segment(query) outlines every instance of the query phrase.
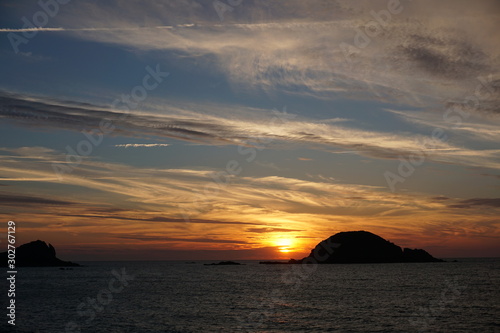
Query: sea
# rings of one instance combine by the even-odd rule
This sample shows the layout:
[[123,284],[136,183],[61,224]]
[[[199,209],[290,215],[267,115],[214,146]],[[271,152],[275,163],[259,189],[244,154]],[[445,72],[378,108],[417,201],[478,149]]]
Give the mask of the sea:
[[245,265],[231,266],[203,265],[213,261],[83,262],[84,266],[70,269],[48,268],[18,268],[15,286],[15,326],[7,323],[8,285],[2,284],[3,332],[169,332],[173,333],[202,332],[471,332],[500,332],[500,258],[476,258],[436,263],[346,264],[320,265],[263,265],[255,261],[239,261]]

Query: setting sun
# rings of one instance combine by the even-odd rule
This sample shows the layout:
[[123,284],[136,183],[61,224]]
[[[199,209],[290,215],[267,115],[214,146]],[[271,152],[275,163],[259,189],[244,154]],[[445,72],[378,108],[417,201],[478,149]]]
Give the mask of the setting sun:
[[285,253],[287,253],[291,251],[291,247],[293,242],[291,239],[280,239],[276,241],[276,245],[278,246],[280,252]]

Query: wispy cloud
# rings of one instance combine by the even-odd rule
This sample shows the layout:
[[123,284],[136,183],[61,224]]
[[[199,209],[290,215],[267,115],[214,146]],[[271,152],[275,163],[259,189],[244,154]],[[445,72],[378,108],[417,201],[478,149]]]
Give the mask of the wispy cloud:
[[[167,5],[120,2],[120,6],[114,7],[98,4],[74,4],[73,9],[58,18],[68,32],[80,38],[145,50],[170,50],[178,52],[184,57],[196,57],[199,63],[216,68],[230,79],[235,86],[249,86],[272,91],[279,90],[294,94],[303,94],[324,98],[351,97],[394,101],[417,106],[431,101],[439,105],[448,99],[462,98],[475,92],[471,83],[477,76],[493,74],[493,81],[498,83],[500,78],[498,71],[500,49],[492,32],[498,30],[500,18],[498,4],[494,1],[481,1],[473,6],[463,1],[442,2],[438,9],[432,1],[401,3],[402,13],[392,16],[377,35],[366,36],[368,43],[346,58],[346,54],[340,47],[341,43],[353,45],[357,31],[365,31],[369,22],[375,20],[369,12],[387,9],[387,1],[336,2],[329,4],[319,0],[307,2],[307,7],[299,1],[258,2],[246,5],[238,20],[252,23],[233,23],[229,17],[222,25],[210,6],[196,1],[173,2]],[[497,90],[482,100],[480,109],[498,113],[499,95]],[[132,13],[144,10],[155,13],[148,24]],[[467,24],[457,24],[457,17]]]
[[51,206],[70,205],[75,204],[75,202],[64,200],[45,198],[33,196],[20,195],[16,195],[7,193],[0,193],[0,203],[4,204],[21,206],[30,205],[53,205]]
[[461,117],[457,117],[458,113],[450,113],[454,109],[449,109],[445,109],[440,112],[420,111],[385,109],[385,111],[389,112],[408,122],[426,127],[430,129],[439,128],[445,131],[449,138],[451,134],[463,137],[463,136],[473,140],[496,143],[500,141],[500,117],[492,116],[486,118],[478,117],[469,111],[464,110]]
[[[0,117],[30,127],[62,128],[80,131],[99,128],[99,124],[104,118],[112,123],[117,129],[111,134],[130,137],[139,137],[144,136],[175,139],[212,145],[247,145],[262,140],[272,141],[271,147],[278,144],[293,145],[306,145],[311,148],[320,149],[339,153],[351,152],[378,158],[395,159],[402,155],[407,155],[417,152],[423,152],[430,161],[472,166],[478,166],[496,169],[500,168],[500,151],[488,149],[478,150],[455,146],[448,142],[435,140],[431,148],[424,143],[428,136],[378,132],[359,129],[296,117],[291,119],[285,117],[279,121],[273,121],[265,110],[251,109],[235,105],[204,106],[187,104],[186,106],[162,107],[163,112],[169,110],[167,114],[156,112],[127,113],[102,106],[39,98],[14,94],[2,93],[0,97]],[[223,114],[229,114],[236,109],[240,112],[239,118],[229,118]],[[199,113],[191,110],[207,108],[211,113]],[[209,108],[218,108],[219,116]],[[262,114],[262,118],[256,118],[254,114]]]
[[171,145],[169,144],[161,144],[157,143],[147,144],[134,144],[128,143],[130,144],[122,144],[114,145],[114,147],[133,148],[144,147],[148,148],[153,147],[166,147]]
[[14,29],[4,28],[0,29],[0,32],[31,32],[36,31],[34,32],[49,31],[64,31],[66,30],[60,27],[58,28],[45,28],[39,27],[37,28],[24,28]]
[[[115,1],[115,7],[99,2],[75,3],[62,9],[65,13],[54,18],[54,23],[61,27],[17,29],[2,28],[0,33],[31,31],[65,33],[78,38],[143,50],[159,50],[174,51],[183,58],[196,58],[198,63],[225,74],[235,87],[253,87],[270,91],[284,91],[291,94],[301,94],[330,99],[341,97],[374,99],[416,106],[426,105],[430,102],[443,107],[448,99],[460,100],[474,93],[475,86],[472,82],[479,76],[492,75],[492,89],[487,97],[484,93],[481,103],[474,111],[499,112],[500,50],[494,34],[500,27],[500,11],[497,1],[482,1],[471,5],[464,1],[443,1],[438,8],[432,1],[407,2],[399,4],[403,12],[391,16],[376,35],[364,32],[374,17],[369,13],[387,9],[387,0],[326,3],[321,0],[311,0],[305,5],[299,1],[256,2],[246,4],[236,23],[228,17],[222,24],[210,4],[191,0],[161,4],[154,2],[145,4],[135,1]],[[363,46],[355,45],[356,36],[360,40],[359,31],[365,34]],[[341,43],[351,45],[355,51],[351,53],[340,48]],[[144,20],[137,12],[148,12],[148,20]],[[461,24],[457,24],[457,17],[461,17]]]
[[[240,177],[232,179],[230,185],[222,188],[216,196],[206,196],[199,190],[214,182],[211,176],[216,170],[168,169],[141,168],[114,163],[103,163],[88,159],[83,161],[77,172],[67,175],[62,182],[53,176],[52,161],[61,162],[64,156],[50,149],[33,147],[29,149],[2,149],[0,168],[3,184],[18,184],[26,179],[45,188],[71,188],[73,193],[70,201],[63,195],[47,195],[27,196],[14,189],[8,194],[2,195],[0,217],[12,219],[12,203],[23,206],[23,211],[16,211],[14,217],[31,223],[24,232],[33,236],[51,226],[60,233],[92,238],[78,241],[92,243],[96,228],[106,228],[107,234],[98,236],[99,241],[108,244],[120,244],[118,238],[141,241],[169,243],[173,248],[187,248],[190,241],[208,245],[220,239],[220,245],[254,247],[253,243],[266,244],[268,237],[282,233],[294,236],[310,237],[342,230],[368,229],[389,234],[402,233],[425,234],[428,242],[433,236],[432,230],[454,230],[450,235],[435,234],[440,243],[443,238],[474,233],[475,237],[491,236],[499,233],[495,223],[487,224],[498,211],[498,199],[471,199],[428,197],[422,194],[391,194],[378,187],[354,184],[341,184],[327,179],[307,180],[275,176],[261,177]],[[462,222],[457,208],[470,215]],[[190,224],[183,219],[183,212],[190,212]],[[145,237],[139,240],[136,234],[140,234]],[[400,225],[403,217],[406,225]],[[236,234],[239,240],[234,242]]]
[[220,239],[208,238],[179,238],[171,237],[160,235],[156,236],[138,235],[128,235],[124,234],[120,235],[115,235],[111,234],[110,236],[113,237],[127,239],[138,240],[152,242],[170,242],[195,243],[205,243],[228,244],[248,244],[248,242],[241,240]]
[[280,233],[287,232],[300,232],[305,230],[296,229],[278,228],[268,227],[266,228],[247,228],[246,231],[254,233],[272,233],[276,232]]
[[500,175],[498,174],[497,174],[482,173],[479,175],[486,177],[491,177],[497,179],[499,179],[500,181]]
[[467,199],[459,202],[459,203],[452,205],[450,205],[450,207],[457,208],[470,208],[478,206],[492,207],[496,208],[500,208],[500,198],[474,198],[470,199]]
[[22,28],[14,29],[4,28],[0,29],[0,32],[62,32],[71,32],[106,31],[125,31],[132,30],[136,31],[139,30],[162,29],[169,29],[191,27],[195,24],[182,24],[175,26],[164,26],[142,27],[136,27],[130,28],[122,27],[114,28],[110,27],[90,28],[74,28],[52,27],[44,27],[26,28]]

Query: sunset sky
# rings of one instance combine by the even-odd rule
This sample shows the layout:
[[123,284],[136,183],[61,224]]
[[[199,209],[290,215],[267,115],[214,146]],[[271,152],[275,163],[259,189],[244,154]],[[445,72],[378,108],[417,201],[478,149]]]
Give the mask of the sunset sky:
[[0,220],[15,220],[18,245],[38,239],[52,243],[63,260],[283,259],[304,257],[317,242],[341,231],[368,230],[404,247],[423,248],[438,257],[500,256],[500,3],[496,1],[258,1],[244,0],[112,1],[42,0],[43,7],[36,1],[9,0],[0,2]]

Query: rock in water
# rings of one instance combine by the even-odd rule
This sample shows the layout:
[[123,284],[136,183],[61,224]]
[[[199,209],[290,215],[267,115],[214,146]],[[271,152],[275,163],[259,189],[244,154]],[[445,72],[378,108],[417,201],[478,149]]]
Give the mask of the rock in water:
[[229,261],[223,261],[218,263],[205,264],[203,264],[207,266],[218,265],[245,265],[237,262]]
[[379,236],[367,231],[350,231],[348,232],[340,232],[319,243],[311,252],[309,256],[295,262],[300,263],[305,260],[320,263],[385,263],[408,262],[442,262],[442,260],[435,258],[424,250],[418,249],[413,250],[406,248],[403,250],[398,246],[386,240]]
[[[78,264],[61,260],[56,257],[56,251],[52,245],[40,240],[37,240],[17,247],[15,253],[15,267],[45,267],[54,266],[58,267],[65,266],[79,266]],[[8,252],[2,252],[0,255],[0,262],[2,267],[7,267]]]

